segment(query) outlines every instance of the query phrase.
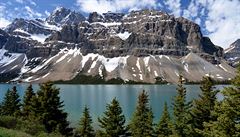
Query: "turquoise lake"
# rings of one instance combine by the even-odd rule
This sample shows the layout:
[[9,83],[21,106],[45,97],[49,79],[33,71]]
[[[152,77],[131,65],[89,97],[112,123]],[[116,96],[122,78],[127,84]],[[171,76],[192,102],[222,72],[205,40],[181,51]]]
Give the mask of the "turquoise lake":
[[[149,96],[150,104],[154,113],[155,121],[156,122],[158,121],[161,115],[164,103],[167,102],[170,110],[172,109],[172,105],[173,99],[176,94],[176,85],[68,85],[62,84],[64,85],[58,84],[60,85],[56,85],[60,90],[60,96],[64,103],[64,108],[67,113],[68,111],[68,119],[71,123],[72,127],[76,125],[81,117],[82,111],[85,105],[90,108],[90,112],[94,122],[94,126],[97,126],[97,118],[102,115],[106,108],[106,104],[110,102],[115,96],[120,103],[127,121],[131,118],[136,106],[138,94],[143,90],[147,91]],[[27,89],[28,84],[15,84],[17,85],[9,84],[0,84],[0,101],[2,101],[5,93],[8,88],[12,88],[12,86],[16,86],[19,94],[22,100],[26,87]],[[197,98],[200,93],[200,89],[199,85],[184,85],[187,89],[187,100],[190,101],[195,98]],[[33,87],[36,92],[39,86],[36,84],[34,84]],[[218,89],[222,89],[225,85],[219,85],[215,87]]]

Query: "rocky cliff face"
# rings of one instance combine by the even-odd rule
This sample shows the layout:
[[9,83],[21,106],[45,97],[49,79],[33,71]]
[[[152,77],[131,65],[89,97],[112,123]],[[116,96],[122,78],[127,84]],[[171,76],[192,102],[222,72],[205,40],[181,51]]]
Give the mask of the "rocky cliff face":
[[228,47],[230,48],[228,48],[224,51],[225,53],[225,57],[233,66],[237,66],[235,65],[239,64],[240,60],[240,39],[237,40]]
[[35,45],[38,44],[36,43],[38,42],[27,39],[25,39],[20,36],[13,35],[9,34],[4,31],[0,29],[0,49],[3,49],[1,48],[8,50],[10,52],[21,53],[25,53]]
[[33,20],[27,20],[22,18],[18,18],[16,19],[8,26],[7,27],[5,30],[7,32],[11,34],[20,35],[21,35],[22,32],[23,34],[22,33],[23,37],[25,33],[26,36],[27,34],[22,31],[24,31],[30,34],[43,34],[48,35],[52,33],[52,30],[51,29],[44,26],[44,22],[43,21],[39,19]]
[[121,13],[111,13],[113,12],[104,13],[101,15],[96,12],[91,13],[89,15],[88,22],[92,23],[95,22],[121,22],[123,17],[125,14]]
[[62,41],[68,43],[72,43],[79,44],[87,41],[88,45],[93,45],[92,53],[98,53],[107,57],[113,57],[127,55],[143,56],[152,55],[170,55],[181,56],[186,55],[190,52],[201,53],[207,53],[211,55],[222,56],[222,48],[216,46],[207,38],[202,36],[202,34],[198,25],[184,18],[175,18],[171,16],[166,13],[152,10],[143,10],[141,11],[135,11],[130,13],[126,15],[117,13],[108,13],[100,15],[95,12],[90,14],[88,22],[82,22],[77,25],[73,26],[66,26],[59,32],[55,33],[48,38],[46,42],[58,41]]
[[0,30],[0,49],[3,48],[3,47],[8,40],[9,35],[7,33],[1,29]]
[[[26,82],[42,82],[48,80],[69,80],[80,74],[95,76],[97,75],[107,80],[115,78],[120,78],[126,81],[137,81],[154,83],[157,78],[163,79],[169,82],[176,82],[177,77],[181,74],[190,81],[199,81],[204,76],[210,74],[217,80],[226,80],[234,77],[234,70],[221,59],[223,52],[222,48],[215,46],[210,39],[202,35],[200,27],[196,24],[182,17],[177,18],[164,12],[153,10],[146,10],[134,11],[127,14],[107,12],[101,15],[95,12],[90,13],[87,20],[81,14],[62,7],[57,7],[45,21],[37,19],[33,20],[17,19],[4,30],[0,30],[0,49],[2,54],[0,54],[0,71],[1,75],[8,74],[13,74],[10,80],[14,78],[17,80],[22,80]],[[8,63],[9,59],[13,61]]]

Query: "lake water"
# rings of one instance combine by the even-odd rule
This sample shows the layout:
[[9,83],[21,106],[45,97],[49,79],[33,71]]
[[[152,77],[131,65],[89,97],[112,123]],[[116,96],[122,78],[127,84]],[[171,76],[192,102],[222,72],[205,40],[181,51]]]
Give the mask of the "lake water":
[[[154,113],[155,118],[154,119],[156,123],[159,119],[163,109],[164,102],[167,102],[170,110],[172,109],[172,103],[173,99],[176,94],[176,85],[56,85],[60,90],[60,96],[64,103],[64,107],[66,112],[68,112],[68,119],[74,127],[78,122],[81,116],[83,109],[85,105],[90,108],[90,112],[94,122],[94,126],[97,126],[97,118],[102,115],[105,110],[106,106],[115,96],[120,103],[127,121],[131,118],[136,106],[137,98],[140,92],[144,89],[149,94],[150,104]],[[198,97],[200,90],[199,85],[186,85],[187,91],[187,100],[189,101],[193,99]],[[8,88],[13,88],[11,87],[15,85],[7,84],[0,84],[0,101],[2,101],[5,94]],[[28,84],[17,84],[17,89],[21,98],[23,97],[26,87],[27,89]],[[38,85],[36,83],[33,87],[36,92],[38,89]],[[217,88],[222,89],[225,85],[218,85]]]

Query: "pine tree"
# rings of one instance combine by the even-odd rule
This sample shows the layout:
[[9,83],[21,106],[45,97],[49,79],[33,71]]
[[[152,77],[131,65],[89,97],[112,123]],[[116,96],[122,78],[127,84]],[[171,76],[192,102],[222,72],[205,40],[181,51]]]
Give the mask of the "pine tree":
[[204,136],[215,137],[239,137],[240,135],[240,68],[239,66],[236,78],[234,79],[231,87],[226,87],[222,92],[224,98],[221,102],[216,102],[216,104],[212,113],[213,116],[218,118],[216,119],[218,120],[214,121],[206,122],[204,125],[205,128],[203,132],[202,132]]
[[130,128],[131,133],[133,137],[150,137],[154,135],[153,122],[153,113],[150,107],[149,102],[148,96],[144,90],[143,91],[138,97],[138,103],[132,119],[129,126]]
[[94,135],[94,131],[92,125],[91,127],[92,121],[92,119],[89,113],[89,108],[87,107],[85,107],[83,113],[82,117],[81,117],[79,125],[80,125],[79,129],[77,131],[77,135],[79,135],[81,137],[93,137]]
[[37,93],[36,97],[34,98],[33,99],[33,105],[35,108],[33,111],[32,115],[42,123],[45,127],[46,131],[50,133],[53,132],[57,131],[64,135],[68,135],[67,136],[72,134],[72,129],[68,127],[69,125],[68,121],[67,120],[67,113],[63,111],[63,106],[64,106],[62,101],[60,101],[59,92],[60,89],[56,88],[51,82],[47,82],[40,85],[40,89]]
[[195,136],[201,136],[198,132],[203,130],[204,128],[203,124],[204,122],[208,122],[214,119],[211,115],[211,111],[214,109],[214,105],[215,105],[217,91],[214,91],[214,85],[213,80],[209,77],[203,77],[203,80],[201,84],[201,88],[202,94],[199,95],[199,99],[194,100],[193,107],[191,111],[191,113],[193,121],[193,126],[196,131]]
[[157,126],[156,133],[157,133],[157,137],[170,137],[168,136],[172,135],[172,125],[169,112],[168,111],[168,107],[166,101],[164,105],[164,109],[162,115],[162,116]]
[[232,80],[232,84],[235,88],[240,90],[240,63],[237,69],[237,73],[236,77]]
[[122,110],[118,101],[117,101],[115,97],[110,104],[107,104],[106,111],[104,112],[104,116],[102,118],[98,118],[99,124],[100,122],[100,127],[104,129],[107,136],[111,137],[115,137],[122,136],[126,134],[127,130],[124,124],[125,124],[125,117],[122,113]]
[[191,133],[191,125],[189,125],[190,120],[189,113],[190,115],[189,111],[191,106],[190,103],[186,103],[186,89],[183,85],[183,83],[184,81],[182,76],[180,74],[179,81],[177,89],[177,95],[174,100],[173,106],[174,108],[174,114],[173,112],[174,120],[174,134],[177,136],[183,137],[188,136],[192,136]]
[[22,113],[24,117],[28,117],[30,115],[32,106],[33,97],[35,97],[35,93],[34,92],[31,84],[30,84],[27,89],[23,98],[23,106]]
[[1,106],[1,115],[17,116],[20,114],[20,108],[21,106],[18,92],[17,91],[16,86],[15,86],[11,89],[13,90],[8,90],[5,95],[4,99]]

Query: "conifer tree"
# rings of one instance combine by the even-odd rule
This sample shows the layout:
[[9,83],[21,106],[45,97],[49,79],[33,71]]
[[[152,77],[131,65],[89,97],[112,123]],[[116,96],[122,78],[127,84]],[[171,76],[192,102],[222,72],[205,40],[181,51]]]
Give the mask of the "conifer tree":
[[126,135],[127,130],[124,124],[125,124],[125,117],[122,113],[122,108],[120,106],[119,102],[118,102],[115,97],[110,104],[107,104],[106,111],[104,112],[104,116],[102,118],[98,118],[99,124],[100,122],[100,127],[104,129],[105,131],[106,136],[111,137],[117,137]]
[[25,93],[25,94],[23,98],[23,104],[22,113],[24,117],[28,117],[30,114],[32,110],[31,111],[33,98],[35,95],[35,94],[33,90],[31,83],[26,90]]
[[224,98],[221,102],[216,102],[215,108],[212,114],[215,118],[216,116],[218,120],[214,121],[207,122],[204,124],[205,130],[201,133],[205,136],[210,137],[239,137],[240,135],[240,66],[238,69],[236,78],[233,80],[232,85],[231,87],[226,87],[222,92]]
[[189,136],[191,136],[191,125],[189,125],[190,119],[189,111],[191,107],[190,103],[186,103],[186,89],[183,85],[183,83],[184,81],[182,76],[180,74],[179,81],[177,89],[177,95],[174,100],[173,106],[174,108],[173,117],[174,115],[174,135],[182,137]]
[[57,131],[61,133],[62,134],[67,136],[72,134],[72,129],[68,127],[69,125],[68,121],[67,120],[67,113],[63,111],[63,106],[64,106],[62,101],[60,101],[59,92],[60,89],[56,88],[51,82],[47,82],[47,83],[40,84],[40,89],[37,93],[36,97],[33,100],[33,105],[35,108],[34,110],[33,108],[33,113],[32,115],[42,123],[45,127],[46,131],[50,133],[53,132]]
[[8,90],[5,95],[4,99],[1,106],[1,115],[4,115],[15,116],[19,115],[20,111],[21,104],[20,103],[19,95],[17,91],[16,86],[15,86],[11,89],[13,90]]
[[157,133],[157,137],[170,137],[168,136],[172,135],[172,125],[169,112],[168,111],[168,107],[166,102],[165,101],[164,108],[164,109],[160,120],[157,126],[156,133]]
[[143,91],[138,97],[138,103],[132,119],[129,126],[130,128],[131,133],[133,137],[150,137],[154,135],[153,122],[153,113],[149,104],[149,101],[147,93],[143,90]]
[[81,118],[79,124],[80,127],[79,128],[77,131],[77,136],[84,137],[92,137],[94,136],[94,132],[93,128],[91,124],[92,124],[92,119],[89,113],[89,108],[85,106],[82,117]]
[[211,115],[211,111],[214,109],[214,105],[215,105],[217,91],[214,91],[214,85],[213,80],[209,77],[203,77],[203,79],[201,83],[201,89],[202,93],[200,94],[198,99],[194,100],[193,107],[191,111],[192,118],[193,120],[193,124],[194,130],[196,130],[195,136],[202,136],[197,132],[204,129],[203,124],[204,122],[208,122],[214,119]]

